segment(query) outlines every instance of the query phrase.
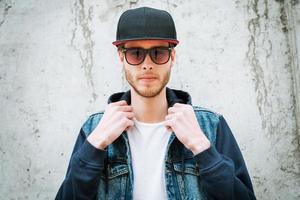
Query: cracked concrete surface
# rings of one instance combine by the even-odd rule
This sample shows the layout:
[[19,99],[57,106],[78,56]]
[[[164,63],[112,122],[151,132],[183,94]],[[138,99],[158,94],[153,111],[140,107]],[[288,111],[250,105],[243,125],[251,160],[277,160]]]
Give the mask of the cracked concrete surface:
[[168,10],[173,15],[177,28],[178,38],[180,42],[177,48],[177,59],[172,71],[169,87],[186,90],[193,96],[193,103],[222,113],[228,122],[239,144],[247,164],[258,199],[295,200],[300,198],[300,80],[299,60],[300,36],[300,6],[298,0],[285,1],[281,0],[216,1],[148,0],[112,0],[102,1],[90,0],[50,1],[42,3],[36,0],[20,1],[0,0],[0,116],[1,131],[0,138],[0,199],[53,199],[64,177],[71,152],[80,127],[89,115],[103,109],[110,94],[128,88],[115,48],[111,43],[115,38],[116,25],[119,15],[126,9],[144,5]]
[[9,11],[9,9],[11,9],[13,3],[11,2],[13,1],[7,0],[0,0],[0,13],[1,11],[0,16],[1,16],[0,21],[0,27],[1,27],[3,23],[4,23]]
[[[274,146],[272,150],[279,156],[282,163],[275,169],[279,173],[289,177],[295,177],[295,180],[289,182],[296,188],[299,184],[300,171],[299,170],[300,164],[299,141],[299,110],[297,110],[299,106],[299,90],[294,87],[299,87],[295,82],[295,77],[299,76],[299,72],[296,72],[292,69],[299,63],[293,63],[294,57],[296,53],[291,47],[291,42],[296,42],[289,40],[290,33],[294,28],[292,23],[292,19],[287,19],[287,8],[290,4],[283,1],[277,1],[278,4],[273,4],[267,0],[261,1],[255,0],[253,1],[248,1],[247,10],[251,17],[248,23],[248,29],[250,33],[250,39],[248,42],[248,49],[246,56],[250,64],[256,93],[256,101],[262,121],[262,126],[268,136],[271,143]],[[272,190],[266,186],[270,180],[276,181],[277,185],[273,187],[273,192],[277,191],[285,187],[286,183],[277,181],[278,178],[264,178],[263,181],[257,181],[264,176],[255,178],[256,183],[264,188],[261,192],[272,196]],[[280,49],[274,47],[274,42],[278,42],[279,37],[281,38],[280,47],[283,56],[280,62],[284,70],[277,69],[279,64],[271,61],[278,60],[272,56],[273,52]],[[286,92],[278,89],[285,79],[285,87],[289,92],[284,101],[274,98],[274,94],[280,96]],[[291,116],[294,120],[291,129],[290,140],[282,132],[289,122]],[[284,150],[282,146],[278,146],[279,141],[286,139],[287,144],[292,145],[288,148]],[[294,195],[293,198],[299,198],[300,194],[299,190],[292,187],[290,189]],[[277,33],[281,36],[275,37],[271,35],[274,30],[274,20],[277,20]],[[270,6],[276,7],[277,14],[270,13]],[[275,113],[290,113],[290,117],[285,114],[279,115]],[[276,73],[276,70],[281,71],[283,75]],[[286,194],[282,194],[281,198],[285,198]],[[273,194],[273,198],[280,198]],[[278,88],[274,87],[277,84]],[[294,156],[295,160],[291,159]],[[285,106],[283,104],[288,102]],[[292,106],[287,106],[289,104]]]
[[73,15],[74,13],[74,28],[72,32],[71,45],[78,53],[80,57],[82,65],[80,66],[83,68],[84,72],[87,82],[91,87],[92,91],[92,97],[94,101],[97,99],[97,95],[95,92],[93,77],[92,71],[94,66],[93,52],[94,42],[92,39],[92,31],[90,27],[90,23],[92,19],[93,11],[93,6],[86,6],[84,0],[75,0],[72,10]]

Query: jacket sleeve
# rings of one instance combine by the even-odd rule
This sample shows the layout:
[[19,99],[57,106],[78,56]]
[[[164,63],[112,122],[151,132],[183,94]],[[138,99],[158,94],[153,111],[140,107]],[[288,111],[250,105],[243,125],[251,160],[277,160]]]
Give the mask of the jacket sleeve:
[[92,200],[97,198],[97,194],[100,178],[102,175],[104,167],[104,162],[106,154],[106,150],[101,150],[96,148],[89,143],[86,139],[86,135],[82,128],[81,128],[80,132],[76,141],[67,170],[66,176],[63,182],[60,187],[55,199],[58,200],[72,200],[76,199],[87,200]]
[[235,139],[227,123],[221,114],[220,116],[217,129],[216,146],[211,145],[211,147],[203,152],[195,155],[196,162],[198,163],[200,170],[200,178],[201,184],[208,198],[209,199],[220,200],[218,199],[235,200],[256,200],[255,196],[250,178],[241,152]]

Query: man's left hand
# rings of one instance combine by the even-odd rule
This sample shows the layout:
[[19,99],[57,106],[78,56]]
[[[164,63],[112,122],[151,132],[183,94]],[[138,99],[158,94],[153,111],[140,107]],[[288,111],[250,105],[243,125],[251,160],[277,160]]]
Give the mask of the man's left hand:
[[204,151],[210,147],[210,142],[205,135],[201,129],[199,125],[192,106],[187,104],[175,103],[173,107],[168,107],[168,114],[165,118],[165,122],[163,123],[167,126],[168,130],[173,131],[180,142],[185,145],[185,147],[192,151],[194,155],[196,155]]

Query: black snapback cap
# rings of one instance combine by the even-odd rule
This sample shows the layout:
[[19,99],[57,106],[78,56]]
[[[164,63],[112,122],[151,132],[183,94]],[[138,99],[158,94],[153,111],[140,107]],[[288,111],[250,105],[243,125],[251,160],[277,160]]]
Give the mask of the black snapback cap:
[[126,11],[120,16],[117,27],[116,40],[112,43],[117,46],[124,43],[128,41],[143,40],[162,40],[174,44],[175,47],[179,42],[177,39],[176,31],[174,22],[170,14],[166,11],[152,8],[148,7],[142,7],[138,8],[132,9]]

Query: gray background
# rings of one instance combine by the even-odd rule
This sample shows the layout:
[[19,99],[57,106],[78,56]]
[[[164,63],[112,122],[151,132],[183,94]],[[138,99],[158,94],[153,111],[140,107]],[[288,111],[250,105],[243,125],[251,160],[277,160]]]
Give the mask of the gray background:
[[71,151],[80,128],[89,115],[103,109],[110,94],[128,89],[121,65],[117,58],[116,48],[110,43],[115,39],[116,24],[120,14],[128,8],[146,5],[168,10],[174,18],[180,42],[177,48],[177,61],[173,69],[169,87],[188,91],[193,96],[193,103],[216,111],[224,115],[240,146],[249,170],[258,199],[300,199],[300,193],[300,129],[300,99],[299,66],[300,54],[296,52],[300,47],[300,6],[298,0],[285,1],[265,0],[225,0],[219,1],[203,0],[199,1],[167,0],[156,1],[120,0],[53,0],[49,1],[33,0],[0,0],[0,139],[0,199],[53,199],[65,175]]

